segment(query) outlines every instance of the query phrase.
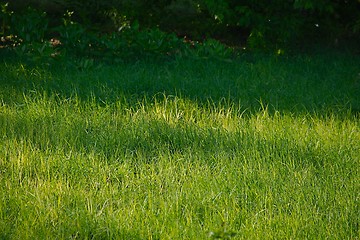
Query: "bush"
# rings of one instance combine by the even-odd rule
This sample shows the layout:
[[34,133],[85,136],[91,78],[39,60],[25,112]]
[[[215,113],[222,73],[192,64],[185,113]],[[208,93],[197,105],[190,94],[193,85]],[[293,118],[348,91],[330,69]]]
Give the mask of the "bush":
[[359,37],[359,22],[360,2],[356,1],[337,0],[337,1],[324,0],[320,1],[314,0],[302,0],[286,1],[278,0],[269,2],[265,0],[246,1],[230,0],[203,0],[204,5],[213,16],[219,18],[221,23],[228,26],[238,26],[249,29],[250,33],[248,43],[252,48],[266,48],[279,46],[294,45],[295,41],[302,44],[305,42],[314,42],[325,39],[331,41],[338,38]]
[[[22,41],[28,44],[33,42],[44,43],[44,39],[60,38],[61,44],[58,48],[65,54],[80,55],[90,58],[99,58],[102,54],[111,58],[115,56],[127,57],[139,54],[158,54],[171,55],[190,47],[181,40],[184,36],[194,42],[200,41],[204,44],[196,46],[195,54],[205,57],[207,51],[219,55],[224,50],[224,55],[228,55],[228,49],[220,47],[217,43],[205,39],[215,39],[240,45],[246,43],[248,49],[274,50],[289,47],[305,46],[309,44],[329,42],[337,42],[342,39],[359,39],[360,33],[360,19],[358,15],[360,8],[360,2],[354,1],[338,0],[334,1],[326,0],[317,1],[313,0],[295,0],[287,1],[277,0],[269,2],[265,0],[156,0],[145,1],[139,0],[105,0],[101,1],[93,0],[59,0],[55,1],[45,0],[13,0],[9,5],[9,10],[4,3],[1,11],[2,30],[3,34],[17,44]],[[30,46],[26,49],[43,49],[43,46],[37,47]]]

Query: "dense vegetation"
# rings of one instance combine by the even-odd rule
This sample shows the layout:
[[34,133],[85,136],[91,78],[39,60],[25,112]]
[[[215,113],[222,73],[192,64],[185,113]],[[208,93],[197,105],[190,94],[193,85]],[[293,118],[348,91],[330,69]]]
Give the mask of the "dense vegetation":
[[[57,27],[69,24],[69,13],[73,21],[80,24],[84,29],[98,33],[111,33],[116,32],[120,29],[128,28],[134,25],[138,25],[143,29],[159,29],[166,32],[175,34],[179,37],[186,37],[192,40],[199,40],[214,38],[237,46],[246,44],[251,49],[268,49],[290,47],[302,47],[317,44],[337,45],[352,44],[358,45],[360,33],[360,3],[356,1],[336,0],[295,0],[287,1],[277,0],[270,3],[266,0],[258,0],[254,1],[244,0],[177,0],[173,1],[165,0],[148,1],[136,0],[132,1],[122,0],[105,0],[101,1],[93,0],[59,0],[55,1],[45,0],[12,0],[7,8],[4,7],[0,18],[2,22],[2,31],[24,38],[23,34],[31,32],[29,37],[42,38],[46,35],[64,37]],[[36,14],[28,8],[36,8],[43,20],[34,19]],[[15,26],[22,25],[21,29]]]
[[359,239],[360,101],[360,59],[357,39],[359,35],[358,1],[272,1],[272,6],[266,1],[197,0],[155,1],[14,0],[1,5],[0,83],[0,239]]

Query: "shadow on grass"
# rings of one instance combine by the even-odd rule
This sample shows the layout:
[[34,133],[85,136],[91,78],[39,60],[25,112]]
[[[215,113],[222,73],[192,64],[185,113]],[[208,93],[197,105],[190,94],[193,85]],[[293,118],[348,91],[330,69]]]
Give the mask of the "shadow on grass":
[[55,95],[63,99],[70,98],[75,96],[83,101],[94,99],[101,104],[106,104],[118,101],[125,101],[129,104],[135,106],[145,98],[154,100],[154,96],[159,96],[159,92],[166,96],[176,96],[189,99],[205,106],[210,102],[216,105],[227,103],[239,105],[244,111],[255,112],[266,107],[270,112],[275,111],[295,113],[310,112],[322,114],[329,111],[333,113],[344,112],[359,115],[360,109],[360,56],[345,54],[332,54],[313,56],[294,56],[280,57],[260,55],[245,55],[229,62],[207,59],[155,60],[143,60],[108,66],[97,64],[85,67],[76,61],[62,62],[53,62],[45,67],[38,67],[22,63],[15,60],[7,61],[0,67],[2,74],[0,81],[1,86],[0,95],[3,102],[7,104],[20,103],[24,101],[24,96]]

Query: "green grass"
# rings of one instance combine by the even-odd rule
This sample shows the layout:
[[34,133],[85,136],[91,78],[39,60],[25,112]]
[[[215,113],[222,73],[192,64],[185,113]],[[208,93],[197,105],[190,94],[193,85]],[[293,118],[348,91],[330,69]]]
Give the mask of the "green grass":
[[360,106],[360,58],[354,56],[337,54],[332,56],[307,56],[280,58],[261,56],[245,56],[233,62],[186,60],[167,62],[151,62],[145,61],[81,70],[56,68],[36,68],[9,60],[0,67],[0,198],[0,239],[288,239],[356,239],[360,238],[359,227]]

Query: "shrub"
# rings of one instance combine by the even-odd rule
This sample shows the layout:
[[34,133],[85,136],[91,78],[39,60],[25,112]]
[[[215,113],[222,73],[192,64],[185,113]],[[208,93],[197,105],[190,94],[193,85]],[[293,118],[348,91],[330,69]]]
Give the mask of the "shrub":
[[[273,50],[288,47],[296,47],[317,42],[323,43],[324,39],[329,42],[338,42],[338,40],[352,38],[356,40],[360,35],[360,20],[358,14],[360,10],[360,2],[340,0],[335,1],[325,0],[320,1],[310,0],[272,1],[270,5],[267,0],[172,0],[150,1],[106,0],[102,1],[92,0],[59,0],[55,1],[45,0],[14,0],[9,5],[3,4],[0,16],[2,23],[2,31],[8,42],[15,46],[21,44],[22,53],[51,51],[44,42],[52,38],[59,38],[62,44],[57,47],[64,54],[95,59],[104,57],[110,59],[119,57],[124,58],[148,54],[172,55],[180,51],[187,51],[199,56],[205,56],[213,54],[219,57],[229,56],[229,50],[217,42],[209,39],[216,39],[226,42],[235,36],[235,41],[237,45],[245,40],[249,49]],[[184,38],[202,42],[194,51],[180,39]]]

